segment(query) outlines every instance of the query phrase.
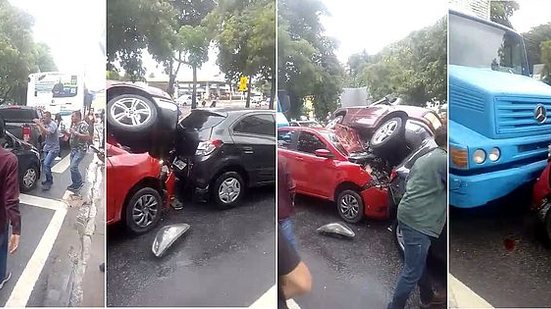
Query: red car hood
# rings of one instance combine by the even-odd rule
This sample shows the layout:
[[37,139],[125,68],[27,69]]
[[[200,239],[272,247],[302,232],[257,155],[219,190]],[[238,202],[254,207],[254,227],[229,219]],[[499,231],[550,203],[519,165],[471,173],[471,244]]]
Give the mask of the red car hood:
[[340,124],[336,124],[334,128],[335,135],[338,137],[339,142],[348,153],[348,154],[358,152],[364,151],[364,146],[357,131],[354,129]]
[[421,107],[401,105],[392,106],[384,105],[374,105],[376,106],[365,107],[349,107],[343,123],[350,125],[357,125],[363,128],[368,128],[375,129],[378,125],[380,120],[388,114],[397,111],[404,111],[411,118],[425,122],[424,116],[429,112],[427,109]]

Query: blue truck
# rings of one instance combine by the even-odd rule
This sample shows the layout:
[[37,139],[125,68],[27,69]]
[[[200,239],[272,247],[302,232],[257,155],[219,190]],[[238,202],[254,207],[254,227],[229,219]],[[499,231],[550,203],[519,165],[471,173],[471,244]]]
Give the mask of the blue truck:
[[536,179],[547,164],[548,146],[551,142],[551,120],[548,116],[548,112],[551,108],[551,86],[531,78],[523,38],[513,30],[495,23],[450,10],[449,19],[449,64],[448,68],[449,80],[449,152],[450,164],[449,173],[449,200],[451,205],[460,208],[471,208],[483,206],[492,201],[507,195],[519,187]]

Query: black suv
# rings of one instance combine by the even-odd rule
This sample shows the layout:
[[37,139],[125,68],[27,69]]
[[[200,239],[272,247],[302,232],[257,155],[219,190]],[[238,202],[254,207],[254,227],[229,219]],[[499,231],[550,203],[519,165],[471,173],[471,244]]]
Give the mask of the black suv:
[[176,144],[176,151],[178,155],[174,163],[175,169],[179,178],[202,194],[209,193],[221,208],[230,208],[236,206],[244,194],[246,188],[275,184],[275,167],[276,145],[275,132],[276,128],[275,111],[263,110],[235,109],[199,109],[193,111],[179,123]]
[[40,155],[37,149],[30,144],[16,137],[11,132],[5,131],[4,137],[0,137],[0,144],[4,149],[12,151],[18,158],[20,192],[27,192],[33,189],[40,178],[40,168],[41,166]]

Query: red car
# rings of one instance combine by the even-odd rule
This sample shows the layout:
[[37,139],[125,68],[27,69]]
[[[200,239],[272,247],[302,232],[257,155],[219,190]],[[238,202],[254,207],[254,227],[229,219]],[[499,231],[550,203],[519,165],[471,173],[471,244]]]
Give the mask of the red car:
[[159,220],[163,209],[168,206],[174,198],[175,177],[169,168],[163,168],[161,161],[152,157],[147,153],[135,154],[113,145],[107,143],[107,224],[112,224],[121,221],[132,232],[137,234],[144,233],[155,227]]
[[550,162],[544,170],[534,186],[533,191],[533,210],[537,212],[539,218],[543,223],[545,237],[551,242],[551,177],[551,155],[549,161]]
[[280,161],[285,161],[296,184],[297,193],[316,197],[337,202],[337,209],[340,215],[345,221],[353,223],[360,221],[364,215],[371,218],[384,219],[389,217],[389,195],[387,187],[377,186],[377,180],[371,173],[371,167],[367,164],[370,154],[356,151],[362,147],[350,141],[342,143],[333,131],[322,128],[294,127],[286,127],[278,129],[278,157]]

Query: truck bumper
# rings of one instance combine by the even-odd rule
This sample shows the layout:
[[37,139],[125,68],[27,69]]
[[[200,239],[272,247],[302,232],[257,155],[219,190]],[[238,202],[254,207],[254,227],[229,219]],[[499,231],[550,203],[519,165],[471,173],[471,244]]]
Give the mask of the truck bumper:
[[455,207],[462,208],[472,208],[482,206],[489,202],[505,196],[524,184],[534,180],[538,177],[547,164],[547,160],[544,160],[519,167],[476,175],[462,176],[455,175],[450,172],[449,177],[449,204]]

